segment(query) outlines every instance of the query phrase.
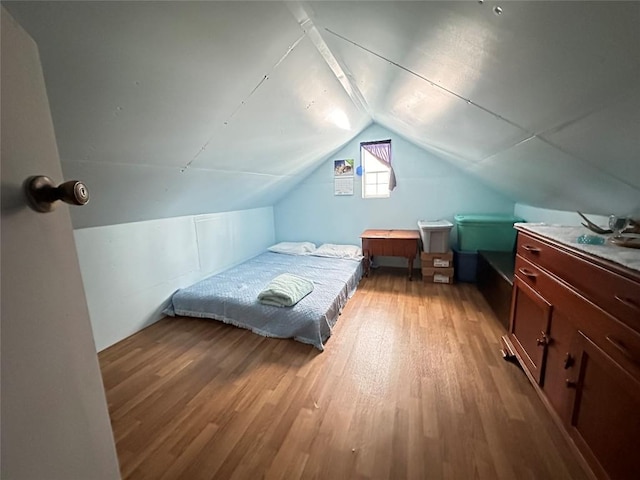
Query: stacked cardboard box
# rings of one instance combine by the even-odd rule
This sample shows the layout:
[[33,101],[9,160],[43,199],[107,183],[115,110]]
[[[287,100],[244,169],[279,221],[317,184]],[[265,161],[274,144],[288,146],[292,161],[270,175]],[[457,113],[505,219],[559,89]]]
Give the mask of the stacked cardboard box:
[[441,253],[421,252],[421,264],[423,281],[427,283],[442,283],[449,284],[453,283],[454,278],[453,257],[453,252],[451,251]]

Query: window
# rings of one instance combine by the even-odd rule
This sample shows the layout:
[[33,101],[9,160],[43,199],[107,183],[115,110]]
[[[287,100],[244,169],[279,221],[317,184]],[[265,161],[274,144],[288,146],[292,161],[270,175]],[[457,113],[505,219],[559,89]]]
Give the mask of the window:
[[364,142],[360,144],[362,175],[362,198],[387,198],[396,185],[394,172],[391,166],[391,140],[383,140],[385,141],[368,142]]
[[363,172],[362,180],[363,182],[363,198],[380,198],[389,197],[389,185],[390,167],[371,154],[366,149],[362,148],[361,153]]

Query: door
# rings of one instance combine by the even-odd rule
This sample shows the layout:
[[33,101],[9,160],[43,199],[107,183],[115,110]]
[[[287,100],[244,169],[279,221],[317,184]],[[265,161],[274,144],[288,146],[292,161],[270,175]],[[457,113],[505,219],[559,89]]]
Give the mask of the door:
[[33,41],[1,6],[1,140],[1,180],[2,184],[1,221],[1,392],[1,477],[9,479],[115,479],[120,477],[108,412],[77,259],[68,206],[60,205],[50,214],[37,213],[27,208],[22,191],[22,182],[31,175],[47,175],[59,183],[63,180],[37,48]]
[[549,340],[547,347],[547,355],[544,375],[543,390],[550,404],[561,419],[566,421],[570,393],[567,387],[567,378],[572,374],[575,358],[571,349],[577,330],[567,311],[563,311],[564,305],[554,304],[550,323]]

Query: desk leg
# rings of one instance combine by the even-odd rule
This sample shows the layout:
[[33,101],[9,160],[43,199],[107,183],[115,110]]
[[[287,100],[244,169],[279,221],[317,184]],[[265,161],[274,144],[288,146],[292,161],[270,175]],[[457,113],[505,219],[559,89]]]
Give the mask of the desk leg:
[[365,276],[369,278],[370,273],[371,261],[371,256],[369,252],[365,250],[364,254],[365,268]]
[[413,280],[412,279],[413,263],[413,258],[409,257],[408,258],[408,265],[409,281]]

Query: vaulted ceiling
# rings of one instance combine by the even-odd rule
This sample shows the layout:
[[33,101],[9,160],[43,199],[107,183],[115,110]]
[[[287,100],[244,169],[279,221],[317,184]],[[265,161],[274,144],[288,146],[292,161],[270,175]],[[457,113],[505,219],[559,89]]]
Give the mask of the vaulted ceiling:
[[640,2],[395,2],[25,2],[2,2],[39,46],[64,174],[86,180],[102,201],[73,213],[76,227],[271,205],[325,159],[374,121],[477,177],[517,201],[541,207],[606,214],[640,212]]

